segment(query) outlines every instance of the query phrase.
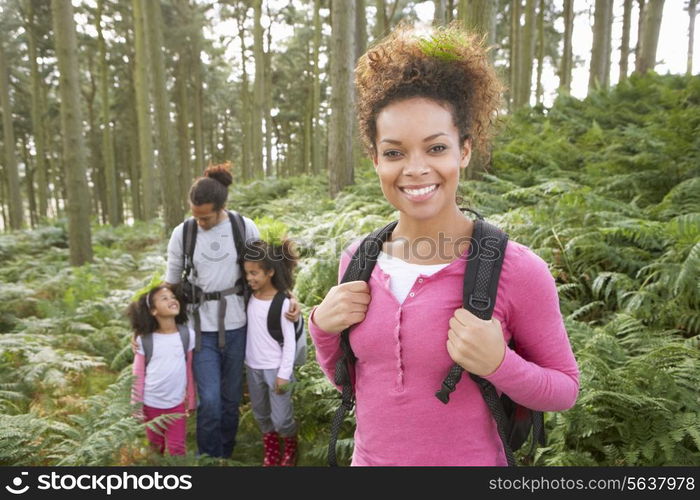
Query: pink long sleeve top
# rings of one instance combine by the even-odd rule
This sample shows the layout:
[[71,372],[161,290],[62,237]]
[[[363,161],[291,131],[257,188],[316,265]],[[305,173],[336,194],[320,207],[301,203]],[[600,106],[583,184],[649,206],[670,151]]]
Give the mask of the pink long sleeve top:
[[[352,465],[507,465],[506,459],[495,423],[476,384],[467,376],[462,377],[448,404],[442,403],[434,396],[453,362],[446,349],[448,324],[456,309],[462,307],[463,278],[467,263],[465,254],[431,276],[419,276],[405,301],[400,305],[390,290],[388,276],[377,264],[369,281],[371,301],[364,321],[351,329],[350,342],[357,359],[355,367],[356,416],[355,446]],[[555,283],[545,262],[525,246],[509,240],[500,277],[494,316],[500,321],[506,344],[514,337],[518,352],[507,348],[501,366],[485,378],[514,401],[534,410],[561,411],[574,405],[579,389],[578,369],[561,316]],[[309,331],[316,346],[316,358],[332,382],[336,362],[341,355],[340,336],[323,331],[313,324],[313,310]],[[359,242],[355,242],[341,257],[339,276],[343,274]]]

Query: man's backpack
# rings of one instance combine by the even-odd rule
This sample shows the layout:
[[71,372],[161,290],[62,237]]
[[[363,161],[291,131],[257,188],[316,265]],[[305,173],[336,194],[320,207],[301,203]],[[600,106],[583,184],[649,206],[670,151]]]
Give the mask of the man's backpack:
[[[284,342],[281,324],[281,320],[282,308],[285,298],[287,298],[286,294],[282,292],[277,292],[271,303],[267,319],[267,327],[270,334],[279,344],[281,348]],[[294,365],[301,366],[306,362],[307,348],[306,332],[303,315],[300,315],[298,320],[294,322],[296,346]]]
[[[141,336],[142,345],[145,356],[145,364],[148,365],[153,355],[153,337],[152,332]],[[190,334],[187,325],[183,324],[176,324],[183,347],[184,353],[186,358],[189,348]]]
[[[463,288],[463,307],[478,317],[485,320],[491,319],[495,304],[500,273],[508,238],[507,234],[487,222],[475,212],[477,217],[468,256]],[[509,466],[516,466],[513,452],[523,445],[532,431],[531,456],[537,443],[545,444],[543,412],[531,410],[515,403],[505,393],[499,397],[495,388],[490,382],[474,374],[469,374],[479,387],[483,397],[496,423]],[[341,332],[340,343],[343,354],[336,364],[335,373],[335,383],[342,388],[341,403],[333,418],[328,454],[329,466],[337,466],[336,453],[336,443],[339,430],[347,412],[354,408],[355,398],[351,375],[356,359],[349,342],[350,328]],[[384,242],[389,238],[396,225],[395,221],[367,236],[358,247],[345,270],[341,283],[360,280],[368,282]],[[436,397],[445,404],[449,403],[449,394],[454,391],[464,369],[455,363],[450,369],[440,388],[436,393]],[[510,347],[517,350],[517,346],[511,340]]]
[[195,349],[199,350],[201,346],[201,319],[199,313],[199,308],[204,301],[218,301],[218,344],[221,349],[225,346],[225,328],[224,324],[226,305],[226,296],[235,294],[243,296],[246,302],[250,295],[250,291],[246,281],[243,263],[244,250],[246,239],[245,222],[242,216],[234,211],[227,211],[232,229],[232,233],[237,254],[237,264],[240,269],[240,277],[233,286],[224,290],[212,292],[205,292],[188,277],[192,274],[195,279],[197,272],[193,262],[194,250],[196,245],[198,225],[195,219],[191,217],[184,222],[183,229],[183,267],[181,283],[181,288],[184,302],[190,305],[190,310],[194,319],[194,327],[196,335]]

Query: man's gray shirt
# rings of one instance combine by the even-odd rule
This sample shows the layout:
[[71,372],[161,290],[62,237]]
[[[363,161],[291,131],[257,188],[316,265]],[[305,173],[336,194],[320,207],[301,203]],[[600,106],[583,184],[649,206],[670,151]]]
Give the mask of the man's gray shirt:
[[[238,257],[234,242],[230,220],[226,218],[207,231],[197,226],[197,238],[193,259],[197,275],[195,279],[192,272],[188,278],[205,292],[216,292],[232,287],[241,276],[241,270],[237,263]],[[183,222],[173,230],[168,246],[166,281],[174,284],[180,282],[183,268]],[[238,295],[227,295],[226,300],[225,330],[240,328],[246,324],[246,315],[243,297]],[[201,331],[218,331],[218,301],[205,301],[200,308]],[[258,229],[250,218],[244,217],[247,241],[257,240],[260,236]],[[189,324],[193,328],[193,320],[190,316]]]

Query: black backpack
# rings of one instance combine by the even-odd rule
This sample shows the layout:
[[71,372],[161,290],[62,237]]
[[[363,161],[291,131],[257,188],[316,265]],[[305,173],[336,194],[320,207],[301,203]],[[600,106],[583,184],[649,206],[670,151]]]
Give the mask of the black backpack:
[[199,308],[204,301],[218,301],[219,305],[218,320],[218,344],[221,349],[225,346],[225,330],[224,323],[226,304],[226,296],[235,294],[243,296],[246,303],[250,295],[250,290],[245,279],[245,271],[243,265],[243,258],[246,239],[245,222],[242,216],[234,211],[227,211],[232,229],[232,233],[237,254],[236,264],[239,266],[241,275],[234,286],[224,290],[212,292],[205,292],[189,278],[191,272],[196,278],[197,272],[193,262],[193,258],[197,237],[198,224],[192,216],[183,223],[183,269],[181,279],[181,289],[184,302],[190,305],[190,311],[194,317],[195,343],[195,350],[199,350],[201,346],[201,321],[199,313]]
[[[145,364],[148,365],[153,355],[153,337],[151,333],[147,334],[141,335],[142,346],[145,354]],[[187,325],[181,324],[176,324],[183,347],[184,353],[186,358],[189,347],[190,334]]]
[[[282,306],[287,295],[283,292],[278,291],[273,299],[268,312],[267,323],[268,332],[279,344],[281,348],[284,344],[281,322]],[[294,364],[301,367],[306,361],[306,354],[307,350],[306,333],[303,315],[300,315],[296,322],[294,322],[296,346]]]
[[[494,310],[499,278],[508,238],[507,234],[487,222],[475,212],[477,217],[468,257],[463,289],[463,307],[481,319],[489,320]],[[516,466],[513,452],[523,445],[532,431],[533,437],[529,457],[533,454],[536,444],[545,445],[543,412],[531,410],[515,403],[504,393],[499,398],[495,388],[490,382],[474,374],[469,374],[479,387],[483,397],[496,423],[509,466]],[[341,402],[333,418],[328,453],[329,466],[337,466],[336,453],[336,444],[338,433],[346,414],[354,407],[355,398],[351,375],[356,358],[349,343],[350,328],[341,332],[340,345],[343,353],[335,368],[335,384],[342,387]],[[358,247],[345,271],[341,283],[360,280],[368,282],[384,242],[388,239],[396,225],[395,221],[367,236]],[[454,390],[464,371],[460,365],[453,364],[435,396],[446,405],[449,401],[449,396]],[[517,349],[512,339],[509,347]]]

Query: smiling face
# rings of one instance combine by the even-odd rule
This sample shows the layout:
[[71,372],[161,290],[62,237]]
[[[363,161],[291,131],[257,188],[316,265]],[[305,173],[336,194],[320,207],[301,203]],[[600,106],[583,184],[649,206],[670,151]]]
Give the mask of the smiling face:
[[162,288],[153,293],[149,301],[151,306],[151,314],[156,317],[164,318],[177,316],[180,312],[180,305],[174,293],[169,288]]
[[244,267],[247,281],[250,287],[254,291],[264,291],[271,287],[271,281],[274,274],[274,270],[267,271],[261,266],[259,262],[251,261],[244,261]]
[[442,217],[454,210],[460,170],[468,165],[471,151],[468,140],[462,145],[450,110],[436,101],[424,98],[411,98],[390,103],[378,113],[376,122],[377,136],[375,142],[376,155],[373,159],[380,181],[382,190],[387,200],[406,217],[424,221]]

